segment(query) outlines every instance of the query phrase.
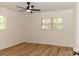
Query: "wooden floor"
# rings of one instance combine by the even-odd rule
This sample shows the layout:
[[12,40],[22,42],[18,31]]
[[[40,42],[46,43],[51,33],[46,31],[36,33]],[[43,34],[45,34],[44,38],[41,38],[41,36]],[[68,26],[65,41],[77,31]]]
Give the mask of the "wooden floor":
[[48,45],[38,44],[30,43],[23,43],[19,44],[15,46],[5,49],[0,51],[0,56],[72,56],[73,55],[72,52],[73,54],[73,49],[69,47],[67,47],[56,46]]

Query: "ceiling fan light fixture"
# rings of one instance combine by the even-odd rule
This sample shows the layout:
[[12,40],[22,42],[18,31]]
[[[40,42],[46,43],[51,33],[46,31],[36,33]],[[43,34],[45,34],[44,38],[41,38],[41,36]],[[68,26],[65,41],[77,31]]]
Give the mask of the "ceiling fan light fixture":
[[29,13],[32,11],[28,9],[29,10],[25,10]]

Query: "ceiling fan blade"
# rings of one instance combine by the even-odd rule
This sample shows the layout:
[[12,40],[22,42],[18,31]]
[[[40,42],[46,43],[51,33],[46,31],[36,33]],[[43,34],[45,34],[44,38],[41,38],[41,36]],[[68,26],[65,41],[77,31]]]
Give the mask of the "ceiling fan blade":
[[25,10],[18,10],[21,11],[27,11]]
[[24,9],[26,9],[26,8],[18,6],[16,6],[16,7]]
[[39,9],[31,9],[29,10],[38,11],[42,11]]

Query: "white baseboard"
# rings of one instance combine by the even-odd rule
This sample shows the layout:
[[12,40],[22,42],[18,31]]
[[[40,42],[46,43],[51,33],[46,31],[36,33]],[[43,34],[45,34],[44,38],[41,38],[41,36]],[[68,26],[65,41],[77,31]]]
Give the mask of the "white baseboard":
[[51,45],[60,46],[68,47],[72,47],[73,49],[73,46],[71,45],[59,44],[52,44],[54,43],[50,44],[52,43],[40,42],[31,41],[27,41],[25,42],[32,43],[43,44]]

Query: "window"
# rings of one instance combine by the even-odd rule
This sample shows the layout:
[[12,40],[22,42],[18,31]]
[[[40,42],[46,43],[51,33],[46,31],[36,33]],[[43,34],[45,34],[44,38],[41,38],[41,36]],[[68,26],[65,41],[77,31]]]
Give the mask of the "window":
[[51,29],[52,27],[52,20],[50,19],[42,19],[42,29]]
[[6,19],[2,16],[0,14],[0,30],[5,29],[6,25]]
[[55,18],[47,19],[42,19],[42,29],[62,29],[63,27],[62,28],[63,24],[62,19],[61,17],[53,17]]
[[63,27],[63,25],[62,18],[58,17],[54,17],[56,18],[53,18],[53,28],[56,29],[62,29]]

